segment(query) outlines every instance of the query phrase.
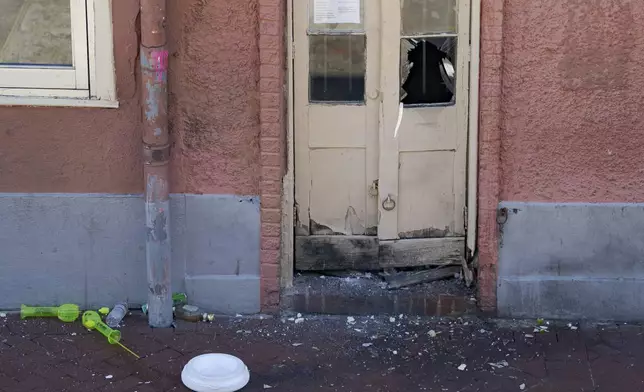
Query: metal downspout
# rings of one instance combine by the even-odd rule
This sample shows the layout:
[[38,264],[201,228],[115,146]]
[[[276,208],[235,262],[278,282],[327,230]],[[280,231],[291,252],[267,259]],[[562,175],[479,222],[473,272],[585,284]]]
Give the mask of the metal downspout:
[[167,86],[168,52],[166,46],[165,22],[166,18],[166,0],[140,0],[141,39],[140,54],[142,79],[142,88],[143,128],[142,132],[144,164],[146,227],[146,255],[148,286],[148,322],[151,327],[171,327],[173,320],[171,289],[171,248],[169,198],[169,165],[170,153],[167,108],[168,91]]

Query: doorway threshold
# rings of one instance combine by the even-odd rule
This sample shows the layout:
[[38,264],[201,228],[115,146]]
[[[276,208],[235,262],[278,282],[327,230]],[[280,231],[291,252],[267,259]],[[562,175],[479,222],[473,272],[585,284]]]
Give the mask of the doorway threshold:
[[351,315],[365,316],[374,315],[399,315],[427,317],[456,317],[475,314],[477,310],[474,289],[466,287],[460,278],[436,281],[393,290],[387,289],[387,284],[379,274],[366,272],[345,272],[337,276],[308,273],[295,275],[293,287],[283,291],[281,303],[283,311],[308,314]]

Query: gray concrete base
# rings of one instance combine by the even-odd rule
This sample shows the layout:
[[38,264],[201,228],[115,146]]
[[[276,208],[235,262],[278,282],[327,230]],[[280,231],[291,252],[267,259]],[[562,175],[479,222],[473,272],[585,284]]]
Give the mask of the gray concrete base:
[[[135,305],[147,302],[145,251],[144,205],[142,197],[134,195],[62,194],[0,194],[0,309],[16,309],[22,304],[50,305],[69,302],[86,307],[109,306],[124,299]],[[173,291],[187,291],[190,301],[210,311],[226,313],[254,313],[260,310],[259,280],[260,268],[260,218],[258,198],[221,195],[181,195],[171,196],[171,224],[173,255]]]
[[520,203],[503,202],[500,207],[508,209],[508,220],[502,227],[498,269],[498,310],[501,316],[516,317],[538,317],[572,319],[619,320],[644,320],[644,204]]

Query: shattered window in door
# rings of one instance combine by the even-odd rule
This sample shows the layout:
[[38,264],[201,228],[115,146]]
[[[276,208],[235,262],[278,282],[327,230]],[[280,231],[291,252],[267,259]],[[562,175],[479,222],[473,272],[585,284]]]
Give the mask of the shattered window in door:
[[401,83],[400,100],[404,105],[451,104],[455,103],[457,36],[457,0],[401,0],[401,38],[400,79]]
[[440,104],[453,103],[455,96],[456,72],[455,73],[457,37],[447,37],[445,38],[410,38],[401,40],[401,87],[400,98],[402,103],[407,105],[428,104]]

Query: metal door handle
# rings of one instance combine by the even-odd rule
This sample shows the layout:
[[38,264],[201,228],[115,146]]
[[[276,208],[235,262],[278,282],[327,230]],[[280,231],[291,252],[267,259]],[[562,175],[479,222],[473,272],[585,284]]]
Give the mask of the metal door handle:
[[390,194],[389,194],[386,199],[385,198],[382,202],[382,208],[386,211],[391,211],[396,207],[396,203],[394,199],[392,198]]

